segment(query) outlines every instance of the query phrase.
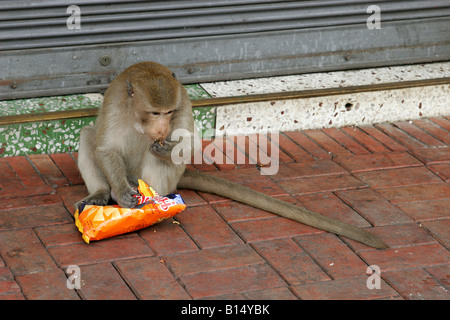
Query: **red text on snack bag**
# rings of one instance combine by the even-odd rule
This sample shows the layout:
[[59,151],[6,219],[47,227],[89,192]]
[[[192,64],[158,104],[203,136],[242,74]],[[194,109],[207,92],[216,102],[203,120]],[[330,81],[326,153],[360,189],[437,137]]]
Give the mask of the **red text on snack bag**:
[[159,198],[154,198],[155,202],[158,203],[161,210],[166,211],[172,206],[176,205],[178,203],[172,199],[165,197],[157,197]]

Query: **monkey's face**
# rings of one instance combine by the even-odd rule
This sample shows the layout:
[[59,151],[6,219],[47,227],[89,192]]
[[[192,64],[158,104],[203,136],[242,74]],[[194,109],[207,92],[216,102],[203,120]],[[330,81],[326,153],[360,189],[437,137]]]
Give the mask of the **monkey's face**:
[[170,131],[170,126],[171,120],[174,110],[172,109],[163,109],[148,107],[146,108],[139,108],[139,111],[135,113],[136,117],[136,121],[134,127],[138,132],[145,135],[152,143],[155,141],[165,141]]

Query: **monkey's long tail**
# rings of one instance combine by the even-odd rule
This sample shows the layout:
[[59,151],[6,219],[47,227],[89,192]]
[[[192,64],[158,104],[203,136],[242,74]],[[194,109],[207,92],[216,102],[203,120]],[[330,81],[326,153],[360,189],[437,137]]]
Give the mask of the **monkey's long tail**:
[[178,184],[178,188],[187,189],[216,194],[261,209],[317,228],[323,230],[340,235],[379,249],[389,248],[384,242],[376,236],[362,229],[319,214],[317,213],[280,200],[251,189],[239,184],[235,183],[213,176],[196,172],[185,170],[184,174]]

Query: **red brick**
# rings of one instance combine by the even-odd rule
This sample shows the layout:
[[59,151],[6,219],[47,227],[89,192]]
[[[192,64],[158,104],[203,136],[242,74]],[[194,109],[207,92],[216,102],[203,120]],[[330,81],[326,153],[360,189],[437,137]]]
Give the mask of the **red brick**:
[[242,293],[234,292],[236,293],[222,294],[216,295],[199,298],[198,300],[245,300],[243,293]]
[[142,258],[115,262],[119,272],[133,290],[139,299],[152,300],[163,300],[186,299],[190,299],[190,297],[167,269],[164,264],[159,258],[154,257],[152,258]]
[[251,189],[262,193],[271,196],[284,196],[288,195],[288,193],[276,183],[272,181],[268,180],[270,181],[256,181],[244,183],[241,184],[244,185],[244,186]]
[[197,170],[202,172],[217,171],[218,171],[218,168],[212,164],[208,162],[206,164],[203,158],[203,154],[199,151],[196,151],[192,157],[191,160],[190,164]]
[[349,157],[343,157],[339,156],[334,159],[334,161],[351,172],[358,172],[376,170],[397,168],[413,166],[420,166],[423,164],[415,158],[409,154],[405,152],[391,152],[389,153],[381,153],[366,155],[360,155]]
[[188,233],[201,248],[207,248],[242,243],[242,241],[214,210],[209,206],[199,206],[186,209],[177,215],[177,219]]
[[7,265],[14,274],[22,274],[39,272],[56,268],[56,266],[52,259],[35,234],[32,229],[21,229],[23,230],[6,231],[0,232],[0,253]]
[[181,195],[187,206],[191,207],[193,206],[202,205],[206,204],[206,201],[196,192],[192,190],[182,189],[180,189],[176,191]]
[[419,128],[413,125],[408,122],[395,122],[394,125],[406,132],[418,140],[430,146],[438,147],[445,146],[445,144],[430,135],[426,132]]
[[432,235],[441,243],[448,248],[449,246],[450,248],[450,232],[449,234],[450,226],[450,219],[440,219],[442,220],[428,221],[422,222],[422,224],[425,228],[429,230]]
[[241,293],[245,300],[297,300],[297,298],[288,288],[282,287],[280,288],[274,288],[244,292]]
[[351,136],[357,141],[370,151],[374,153],[382,152],[386,152],[390,150],[385,147],[385,146],[363,131],[358,128],[354,127],[344,127],[339,129]]
[[286,286],[285,282],[267,265],[263,264],[264,265],[249,266],[203,273],[181,276],[180,279],[184,284],[187,290],[194,299],[210,296],[216,296],[221,294],[236,293],[253,290],[259,290]]
[[448,162],[450,161],[450,147],[444,147],[440,148],[423,148],[413,149],[412,152],[416,158],[427,164],[437,163]]
[[211,152],[214,150],[213,145],[213,139],[203,139],[201,140],[202,160],[203,162],[208,164],[211,165],[212,165],[214,161],[215,160],[210,158],[211,154],[213,156],[216,154]]
[[[199,195],[204,199],[206,203],[211,204],[215,204],[220,203],[232,201],[230,199],[213,194],[212,193],[198,192]],[[228,172],[226,171],[221,171],[224,172]]]
[[444,118],[440,117],[441,118],[430,118],[428,119],[438,125],[444,129],[448,131],[450,131],[450,121]]
[[331,159],[331,154],[330,154],[315,143],[307,137],[301,132],[296,131],[293,131],[289,132],[285,132],[283,133],[287,136],[297,144],[303,149],[307,151],[310,154],[316,159]]
[[[271,149],[267,147],[267,135],[257,134],[249,134],[245,136],[246,145],[245,146],[245,151],[251,163],[255,163],[259,165],[268,161],[262,161],[266,158],[271,155]],[[291,158],[285,154],[284,161],[289,162],[293,160],[288,158]],[[261,143],[262,141],[266,142],[266,146],[262,146]],[[271,161],[277,161],[275,158]],[[280,152],[281,157],[284,155]],[[266,140],[263,140],[265,136]],[[282,158],[280,158],[280,163]]]
[[264,219],[250,220],[234,222],[230,224],[235,231],[244,239],[248,242],[260,241],[273,239],[290,237],[305,234],[317,233],[322,231],[293,220],[275,216],[275,217]]
[[[257,134],[249,134],[251,135],[239,136],[233,137],[233,141],[236,146],[236,160],[241,166],[244,155],[245,157],[245,162],[244,166],[248,166],[252,165],[254,166],[258,162],[257,153],[258,147],[256,143],[252,142],[251,137],[255,137]],[[230,136],[227,140],[231,140]]]
[[395,205],[403,212],[409,216],[415,221],[421,221],[433,219],[438,219],[446,217],[450,217],[450,213],[448,209],[450,206],[450,199],[441,199],[437,200],[409,202],[401,202]]
[[0,267],[0,300],[2,300],[2,296],[7,295],[14,294],[22,292],[21,291],[20,287],[14,279],[14,277],[8,268],[4,267]]
[[219,168],[219,170],[231,170],[237,168],[237,164],[235,159],[236,149],[235,145],[233,143],[227,142],[228,140],[226,138],[216,137],[213,142],[213,145],[220,150],[222,154],[220,155],[219,160],[221,161],[215,161],[215,166]]
[[448,289],[450,288],[450,276],[449,278],[450,272],[450,264],[446,264],[444,265],[443,265],[428,267],[425,270],[429,273],[438,281],[444,286]]
[[[214,172],[208,174],[236,183],[240,183],[245,185],[249,187],[254,187],[255,189],[262,188],[263,192],[266,187],[268,193],[274,195],[286,194],[283,189],[276,185],[274,185],[270,178],[266,175],[262,175],[256,168],[248,168],[246,169],[230,170]],[[204,198],[209,204],[224,202],[231,200],[220,196],[208,193],[200,192],[199,193],[203,199]]]
[[64,268],[70,265],[78,265],[78,266],[96,263],[112,261],[122,259],[129,259],[139,257],[152,256],[154,255],[151,250],[140,237],[134,236],[129,236],[106,239],[98,241],[93,241],[89,244],[84,243],[53,247],[49,248],[49,252],[58,264],[60,266]]
[[20,300],[25,300],[25,297],[21,294],[23,293],[9,293],[11,294],[0,295],[0,300],[9,300],[13,301]]
[[[210,296],[201,298],[200,300],[299,300],[287,287],[280,287],[278,288],[273,288],[258,290],[254,290],[246,292],[233,293],[225,294],[214,296]],[[269,307],[269,314],[271,310]]]
[[21,292],[20,288],[16,281],[12,280],[0,280],[0,300],[2,300],[2,296]]
[[390,150],[395,151],[407,151],[408,149],[404,146],[394,140],[383,132],[376,128],[372,126],[364,126],[359,128],[368,134],[373,138],[380,142],[389,148]]
[[331,218],[337,219],[344,222],[357,226],[362,227],[367,227],[371,226],[370,224],[351,208],[342,201],[332,193],[321,193],[317,194],[298,196],[295,197],[301,205],[310,210]]
[[13,275],[8,268],[3,265],[1,265],[0,268],[0,281],[7,281],[14,280],[14,276]]
[[67,288],[67,279],[63,270],[59,269],[52,269],[45,271],[15,277],[22,288],[22,291],[26,299],[33,300],[80,300],[75,290]]
[[[249,206],[238,202],[233,201],[231,202],[222,203],[213,205],[214,208],[221,216],[224,219],[228,222],[233,222],[254,219],[272,217],[274,215],[266,211]],[[284,201],[286,197],[283,197]]]
[[72,222],[70,216],[65,207],[61,203],[49,206],[41,206],[22,209],[0,210],[0,231],[4,230],[20,228],[25,228],[49,225],[58,224],[62,224]]
[[442,183],[435,183],[431,184],[425,184],[408,186],[392,188],[386,188],[377,190],[382,196],[391,202],[395,203],[416,201],[433,200],[448,198],[450,197],[450,186],[446,184]]
[[375,189],[390,187],[395,187],[419,184],[428,184],[440,182],[440,179],[425,167],[415,167],[411,168],[404,168],[384,170],[357,173],[353,174],[359,179]]
[[149,243],[150,247],[159,255],[164,254],[199,250],[196,245],[182,227],[175,222],[172,218],[139,231],[140,236]]
[[37,154],[35,155],[30,155],[29,157],[32,162],[36,167],[42,176],[47,182],[50,185],[54,187],[59,186],[69,185],[69,182],[52,160],[49,155],[43,154]]
[[356,155],[365,154],[370,154],[369,150],[367,149],[359,143],[358,144],[357,139],[346,134],[344,132],[337,128],[326,128],[321,130],[340,144],[350,151],[354,154]]
[[305,251],[309,253],[316,263],[318,263],[326,273],[334,279],[356,276],[366,273],[367,265],[335,235],[330,233],[323,233],[321,234],[300,236],[295,238],[295,240]]
[[406,215],[389,202],[383,198],[377,193],[370,189],[361,189],[357,190],[348,190],[335,192],[337,196],[344,201],[374,226],[379,226],[389,224],[394,224],[410,222],[411,218]]
[[2,197],[8,197],[12,195],[19,196],[24,190],[23,186],[20,182],[15,173],[10,167],[7,162],[5,158],[1,159],[0,157],[0,191]]
[[255,160],[253,159],[253,163],[252,164],[247,154],[248,150],[249,142],[248,137],[242,136],[227,136],[226,138],[229,144],[230,142],[234,147],[234,156],[233,161],[237,164],[239,168],[255,168]]
[[282,133],[279,136],[279,140],[280,148],[286,153],[293,159],[297,162],[313,161],[314,159],[311,155]]
[[391,124],[380,124],[376,125],[376,127],[381,130],[392,138],[398,141],[403,145],[409,149],[420,148],[426,147],[426,145],[420,141],[410,136],[403,131],[395,127]]
[[59,169],[72,185],[78,184],[82,184],[84,183],[80,173],[78,169],[77,164],[70,154],[66,153],[58,153],[56,154],[51,154],[50,156]]
[[[380,289],[373,289],[371,290],[367,288],[367,282],[368,276],[363,275],[350,278],[344,278],[331,281],[326,281],[315,283],[292,286],[292,289],[296,295],[302,299],[309,300],[355,300],[359,299],[364,300],[394,297],[398,295],[396,291],[391,288],[382,278],[381,280]],[[360,274],[365,273],[366,269],[360,271]]]
[[59,245],[64,245],[76,243],[84,243],[80,233],[73,222],[69,224],[49,226],[36,228],[35,230],[37,234],[45,246],[48,247]]
[[162,258],[165,262],[166,266],[177,276],[198,273],[209,272],[217,270],[233,268],[251,265],[264,263],[260,256],[248,245],[234,245],[216,248],[206,249],[200,251],[190,252],[173,255],[163,256]]
[[54,205],[60,203],[62,203],[61,199],[58,195],[54,194],[48,195],[42,195],[30,197],[23,197],[7,199],[1,199],[0,204],[0,210],[19,209],[26,209],[35,207],[40,206],[45,206]]
[[290,239],[277,239],[275,240],[256,242],[252,244],[261,256],[262,255],[284,280],[290,284],[306,283],[320,281],[325,281],[330,279],[306,252]]
[[433,164],[428,165],[427,167],[431,170],[437,175],[445,182],[450,182],[450,161],[449,163]]
[[385,278],[395,290],[401,294],[405,299],[412,300],[450,300],[450,292],[440,284],[428,273],[422,269],[406,269],[408,270],[389,271],[391,272],[382,273],[383,278]]
[[209,140],[203,139],[205,140],[201,140],[201,150],[196,150],[192,156],[191,159],[191,164],[197,169],[201,171],[216,171],[219,169],[212,164],[212,160],[205,157],[203,156],[205,155],[203,151],[207,146],[211,144],[211,140]]
[[[258,134],[256,135],[251,135],[249,140],[253,143],[258,146],[257,153],[257,162],[258,164],[270,162],[271,163],[277,162],[281,164],[282,163],[288,163],[293,162],[292,158],[280,148],[279,144],[279,133],[277,138],[274,134]],[[278,154],[274,153],[276,149]]]
[[419,119],[421,120],[412,120],[413,124],[429,133],[431,135],[448,145],[450,145],[450,133],[446,130],[443,129],[434,123],[428,120],[424,119]]
[[75,205],[76,203],[84,198],[88,195],[87,189],[86,189],[85,185],[78,185],[76,186],[59,187],[57,190],[58,194],[61,198],[68,211],[73,215],[74,214],[76,210]]
[[343,154],[347,155],[351,155],[351,152],[346,149],[334,140],[328,136],[323,132],[319,130],[306,130],[303,132],[313,140],[325,150],[330,153],[334,155],[343,155]]
[[32,166],[25,157],[20,156],[18,157],[9,157],[0,159],[0,198],[12,197],[22,197],[43,194],[48,194],[54,190],[42,180],[38,173]]
[[360,254],[367,263],[377,265],[381,268],[381,272],[387,272],[385,271],[421,267],[425,267],[447,263],[450,261],[450,255],[447,250],[443,248],[440,244],[435,243],[431,244],[396,248],[385,249],[381,251],[379,250],[362,251]]
[[42,179],[40,175],[26,158],[22,156],[5,158],[11,168],[15,172],[17,176],[27,189],[27,194],[31,195],[48,193],[53,189],[48,185]]
[[267,175],[262,175],[258,169],[254,168],[247,168],[245,169],[241,169],[225,171],[221,171],[208,173],[210,175],[219,177],[232,182],[239,183],[244,183],[263,180],[267,181],[271,181]]
[[[370,233],[377,235],[381,239],[391,248],[405,247],[406,246],[431,244],[436,243],[435,239],[429,235],[425,229],[414,223],[409,223],[405,224],[400,224],[385,226],[371,228]],[[352,249],[356,251],[369,250],[377,250],[373,248],[349,239],[344,240],[351,245]]]
[[109,263],[102,263],[98,264],[94,264],[80,267],[80,272],[81,284],[80,295],[87,300],[135,300],[136,298],[130,290],[115,268]]
[[318,176],[301,178],[297,179],[279,181],[278,183],[286,190],[291,194],[304,194],[329,191],[334,191],[359,188],[367,186],[362,182],[351,176],[347,174],[340,174],[338,175]]
[[294,179],[296,178],[307,177],[325,175],[345,173],[347,172],[340,166],[334,162],[330,160],[318,160],[308,162],[287,164],[280,167],[277,174],[271,176],[272,179],[277,180]]

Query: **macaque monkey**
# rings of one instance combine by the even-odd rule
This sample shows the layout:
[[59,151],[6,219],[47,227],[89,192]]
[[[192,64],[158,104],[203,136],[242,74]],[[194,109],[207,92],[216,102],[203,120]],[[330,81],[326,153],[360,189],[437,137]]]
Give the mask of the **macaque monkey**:
[[106,205],[111,197],[122,207],[133,207],[136,203],[135,192],[138,178],[142,179],[162,195],[174,192],[177,188],[188,189],[216,194],[264,210],[280,215],[320,229],[335,233],[377,248],[388,247],[379,238],[364,230],[266,195],[243,186],[217,177],[185,169],[185,163],[175,164],[171,157],[172,150],[180,142],[170,140],[175,129],[184,129],[191,136],[195,135],[192,107],[186,91],[170,70],[161,65],[151,62],[142,62],[129,67],[113,80],[106,92],[95,125],[86,127],[81,131],[78,163],[80,171],[90,195],[81,201],[88,204]]

